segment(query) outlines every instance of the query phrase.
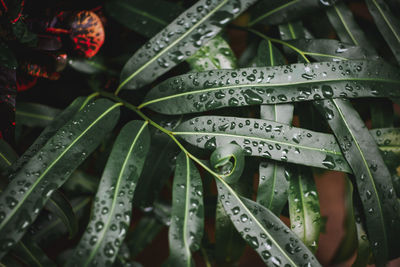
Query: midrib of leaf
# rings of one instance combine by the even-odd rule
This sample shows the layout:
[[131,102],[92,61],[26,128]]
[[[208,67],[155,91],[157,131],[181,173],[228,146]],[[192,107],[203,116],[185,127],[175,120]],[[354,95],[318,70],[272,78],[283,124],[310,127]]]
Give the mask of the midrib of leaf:
[[334,55],[324,54],[315,52],[311,52],[303,51],[303,54],[307,55],[316,56],[332,58],[339,59],[345,61],[350,59],[348,58],[342,57]]
[[71,147],[75,145],[75,144],[88,131],[100,120],[115,108],[122,105],[122,103],[116,103],[108,109],[102,114],[83,131],[65,150],[49,165],[33,184],[26,192],[26,193],[11,212],[9,214],[2,222],[0,225],[0,231],[8,221],[12,218],[19,208],[25,201],[32,192],[41,181],[42,179],[53,166],[68,152]]
[[150,14],[142,10],[140,10],[124,3],[125,2],[119,2],[117,3],[131,11],[140,15],[144,17],[146,17],[162,25],[163,26],[168,25],[168,22],[165,21]]
[[135,137],[128,151],[127,156],[126,156],[118,177],[117,183],[115,187],[112,203],[112,204],[108,218],[104,228],[103,229],[101,233],[101,235],[98,239],[94,248],[89,256],[86,260],[84,264],[84,266],[88,266],[97,252],[103,239],[104,239],[105,234],[108,229],[111,222],[112,215],[114,212],[116,204],[116,200],[121,184],[121,178],[126,168],[127,163],[130,157],[130,155],[134,147],[142,132],[149,122],[145,120],[142,126]]
[[19,111],[17,109],[16,113],[17,115],[21,115],[29,117],[41,119],[51,121],[55,118],[53,117],[47,116],[45,115],[35,114]]
[[3,160],[4,158],[4,162],[5,161],[7,165],[11,166],[11,162],[5,157],[7,156],[4,156],[4,154],[0,152],[0,156]]
[[156,60],[163,54],[182,40],[201,24],[205,21],[219,9],[229,1],[230,0],[225,0],[222,2],[211,11],[194,25],[187,31],[169,45],[162,50],[146,63],[143,65],[120,84],[115,93],[117,95],[124,85],[130,81],[132,79],[139,73],[148,66]]
[[[274,170],[273,175],[273,183],[271,187],[271,188],[275,188],[276,179],[276,175],[277,165],[275,162],[273,165]],[[274,199],[273,196],[274,193],[273,192],[270,194],[270,198],[268,206],[269,210],[271,208],[273,200]]]
[[241,200],[238,196],[237,198],[236,192],[221,178],[222,177],[216,176],[220,182],[222,182],[225,186],[231,193],[232,197],[233,195],[241,205],[242,207],[253,220],[263,231],[269,238],[274,244],[277,249],[284,255],[285,255],[289,262],[294,266],[299,266],[295,263],[294,263],[288,254],[281,248],[279,244],[269,233],[259,221]]
[[342,153],[338,151],[332,151],[324,149],[308,147],[296,144],[283,142],[281,141],[277,141],[268,139],[260,138],[262,137],[247,136],[236,134],[217,133],[211,132],[173,132],[173,135],[207,135],[214,136],[233,137],[237,137],[262,141],[279,144],[293,147],[298,148],[309,150],[317,151],[330,154],[337,155],[342,155]]
[[190,267],[190,257],[191,257],[189,245],[187,243],[187,229],[188,219],[187,215],[189,211],[189,204],[190,190],[189,192],[190,184],[190,161],[189,157],[185,154],[186,160],[186,170],[187,168],[186,177],[186,187],[185,212],[184,216],[183,235],[183,240],[185,248],[185,249],[187,252],[188,258],[189,256],[187,263],[187,267]]
[[28,255],[37,265],[38,266],[43,266],[40,262],[30,251],[21,240],[19,243],[19,244],[22,248]]
[[305,219],[306,221],[306,216],[307,208],[305,208],[305,203],[303,193],[303,188],[301,178],[302,180],[302,175],[299,175],[298,179],[300,194],[300,196],[302,203],[301,202],[302,207],[301,211],[303,215],[303,225],[304,229],[303,234],[303,241],[306,242],[307,225]]
[[269,48],[270,58],[270,65],[273,66],[275,65],[274,60],[273,54],[272,43],[270,40],[267,40]]
[[399,80],[384,79],[378,78],[336,78],[338,79],[333,79],[319,80],[299,82],[283,83],[278,84],[264,83],[254,84],[232,85],[226,86],[216,87],[185,92],[168,96],[163,97],[151,100],[143,103],[138,106],[138,110],[148,105],[166,100],[188,95],[193,94],[209,92],[226,89],[242,88],[247,87],[278,87],[298,85],[306,84],[323,83],[343,81],[367,81],[376,82],[389,83],[400,84]]
[[[361,157],[363,163],[367,169],[368,175],[369,178],[372,184],[374,191],[374,193],[376,197],[379,210],[379,218],[381,222],[381,225],[384,225],[383,213],[379,196],[378,195],[377,189],[371,172],[367,162],[357,140],[354,135],[346,120],[342,111],[336,103],[336,102],[333,98],[333,102],[340,115],[340,116],[349,132],[352,138]],[[384,226],[383,228],[384,239],[386,243],[387,241],[387,236],[386,229]]]
[[372,0],[374,4],[377,8],[379,12],[390,29],[393,33],[399,43],[400,43],[400,38],[397,33],[394,29],[393,27],[388,20],[384,13],[380,7],[376,2],[375,0]]
[[276,12],[300,1],[298,0],[294,0],[292,1],[287,3],[272,10],[259,17],[252,21],[248,24],[250,27],[252,26],[261,20],[275,13]]
[[355,45],[359,46],[358,42],[357,41],[350,30],[347,24],[339,10],[335,5],[334,8],[340,19],[347,32],[354,43]]
[[290,22],[288,24],[289,30],[291,34],[292,39],[296,39],[297,38],[292,25]]

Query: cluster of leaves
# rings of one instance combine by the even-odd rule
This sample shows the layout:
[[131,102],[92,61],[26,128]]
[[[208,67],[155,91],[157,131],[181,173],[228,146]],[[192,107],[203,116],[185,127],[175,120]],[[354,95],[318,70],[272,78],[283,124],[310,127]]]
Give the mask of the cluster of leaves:
[[[0,197],[0,258],[2,263],[12,266],[22,263],[34,266],[64,264],[68,266],[135,266],[134,258],[152,241],[164,226],[168,226],[169,256],[165,266],[194,266],[194,252],[199,251],[205,264],[232,265],[239,261],[246,242],[268,266],[321,266],[315,254],[323,225],[313,171],[342,171],[348,176],[346,234],[334,260],[338,264],[358,253],[353,266],[364,266],[372,261],[379,267],[400,256],[395,244],[400,236],[400,184],[398,175],[400,130],[393,112],[393,103],[399,103],[400,91],[400,23],[395,15],[400,9],[397,1],[365,0],[373,20],[357,21],[347,3],[338,1],[306,0],[279,1],[263,0],[200,0],[191,6],[160,0],[109,0],[104,5],[109,19],[122,24],[127,32],[135,31],[149,39],[123,65],[116,91],[108,91],[117,73],[108,59],[99,55],[92,59],[69,61],[71,68],[84,74],[94,92],[87,97],[79,96],[63,111],[33,103],[16,103],[17,126],[46,127],[20,158],[8,144],[0,139],[0,167],[4,176]],[[49,242],[67,233],[77,241],[50,258],[41,250]],[[228,43],[229,30],[248,34],[248,45],[238,60]],[[205,233],[205,218],[215,220],[215,243]],[[141,209],[143,214],[132,230],[132,205]],[[371,111],[372,130],[366,127],[364,115]],[[280,219],[280,215],[290,216],[290,228]],[[23,131],[17,131],[17,136],[24,137]],[[259,183],[254,191],[254,179]],[[228,23],[242,14],[233,24]],[[172,174],[172,185],[167,182]]]

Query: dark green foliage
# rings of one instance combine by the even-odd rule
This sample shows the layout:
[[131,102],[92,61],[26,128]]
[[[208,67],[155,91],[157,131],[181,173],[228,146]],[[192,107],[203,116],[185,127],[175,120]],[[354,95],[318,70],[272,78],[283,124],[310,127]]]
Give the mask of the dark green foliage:
[[[18,138],[0,139],[0,263],[12,266],[141,266],[142,255],[151,251],[150,265],[177,266],[239,266],[246,245],[254,250],[267,266],[321,266],[340,265],[357,253],[353,266],[364,266],[373,263],[381,267],[400,256],[397,246],[400,235],[400,130],[398,112],[400,93],[400,39],[399,4],[395,1],[369,0],[356,2],[371,13],[361,17],[347,1],[297,0],[252,0],[146,1],[111,0],[100,1],[107,22],[105,46],[94,58],[69,57],[68,66],[59,81],[39,82],[32,91],[19,93],[15,111]],[[0,27],[0,62],[2,73],[1,100],[13,109],[12,93],[16,88],[17,67],[23,57],[15,51],[29,55],[42,36],[36,34],[37,7],[28,5],[25,17],[20,0],[0,2],[5,27]],[[346,173],[344,237],[330,262],[321,262],[317,255],[320,233],[324,230],[323,201],[324,188],[319,188],[316,175],[332,171]],[[155,248],[161,239],[169,248]],[[62,8],[73,10],[73,1]],[[59,10],[59,6],[51,4],[49,9]],[[46,93],[51,96],[49,101],[43,99]],[[3,2],[10,4],[6,11]]]

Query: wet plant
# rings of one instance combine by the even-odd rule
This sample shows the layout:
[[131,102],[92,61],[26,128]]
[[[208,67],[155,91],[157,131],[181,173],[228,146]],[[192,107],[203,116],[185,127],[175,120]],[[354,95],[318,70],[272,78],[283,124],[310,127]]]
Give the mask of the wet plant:
[[[258,262],[271,266],[316,266],[345,263],[360,266],[371,264],[383,266],[400,256],[396,244],[400,237],[399,119],[400,77],[400,5],[397,1],[247,0],[152,1],[136,0],[108,0],[97,7],[89,6],[72,7],[61,2],[47,9],[48,18],[40,20],[41,12],[23,1],[2,1],[1,62],[1,101],[6,104],[8,115],[17,117],[15,123],[8,116],[0,128],[6,133],[0,141],[0,168],[2,174],[0,200],[0,262],[7,266],[140,266],[140,253],[148,247],[153,251],[154,239],[167,235],[169,252],[154,257],[152,264],[161,260],[165,266],[238,266],[247,245],[258,255]],[[320,195],[325,192],[316,186],[316,177],[334,170],[337,175],[344,172],[346,181],[344,237],[332,260],[322,262],[317,255],[320,234],[324,231],[324,220],[320,206]],[[15,110],[13,99],[21,74],[43,78],[27,92],[18,93]],[[32,59],[27,51],[62,57],[63,67]],[[32,101],[44,93],[60,94],[64,101]],[[50,86],[54,92],[45,91]]]

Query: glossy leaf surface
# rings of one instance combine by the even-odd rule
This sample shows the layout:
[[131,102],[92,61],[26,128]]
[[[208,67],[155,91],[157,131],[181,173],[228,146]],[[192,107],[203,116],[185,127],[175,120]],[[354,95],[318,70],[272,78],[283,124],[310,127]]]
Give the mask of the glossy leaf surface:
[[18,156],[11,146],[6,142],[2,139],[0,139],[0,172],[2,172],[4,171],[11,166],[13,162],[15,162],[18,158]]
[[45,127],[51,123],[54,119],[61,111],[58,109],[43,105],[34,103],[28,103],[18,102],[16,106],[16,123],[22,125],[42,127]]
[[66,266],[88,266],[97,265],[106,266],[111,265],[117,255],[119,247],[124,239],[130,223],[132,204],[132,200],[136,185],[142,169],[149,146],[150,138],[147,126],[149,123],[142,121],[131,121],[124,126],[116,140],[104,170],[94,202],[92,216],[84,234],[74,251],[73,255],[68,262]]
[[[119,114],[119,104],[114,104],[106,99],[101,99],[85,108],[59,129],[55,135],[49,139],[43,147],[17,172],[15,177],[0,196],[1,212],[0,234],[1,238],[0,255],[3,256],[8,250],[12,246],[20,239],[27,228],[37,216],[40,210],[54,191],[64,183],[74,169],[78,167],[83,161],[98,145],[106,133],[112,129],[118,120]],[[20,194],[14,194],[17,190]]]
[[166,114],[179,114],[199,112],[226,107],[230,107],[267,104],[273,104],[343,97],[353,98],[364,97],[395,97],[400,94],[396,89],[400,83],[400,75],[397,69],[381,61],[364,61],[350,61],[300,64],[293,64],[285,66],[258,68],[249,68],[234,70],[221,70],[186,74],[171,78],[154,87],[147,95],[144,103],[139,106],[140,108],[147,107],[155,111]]

